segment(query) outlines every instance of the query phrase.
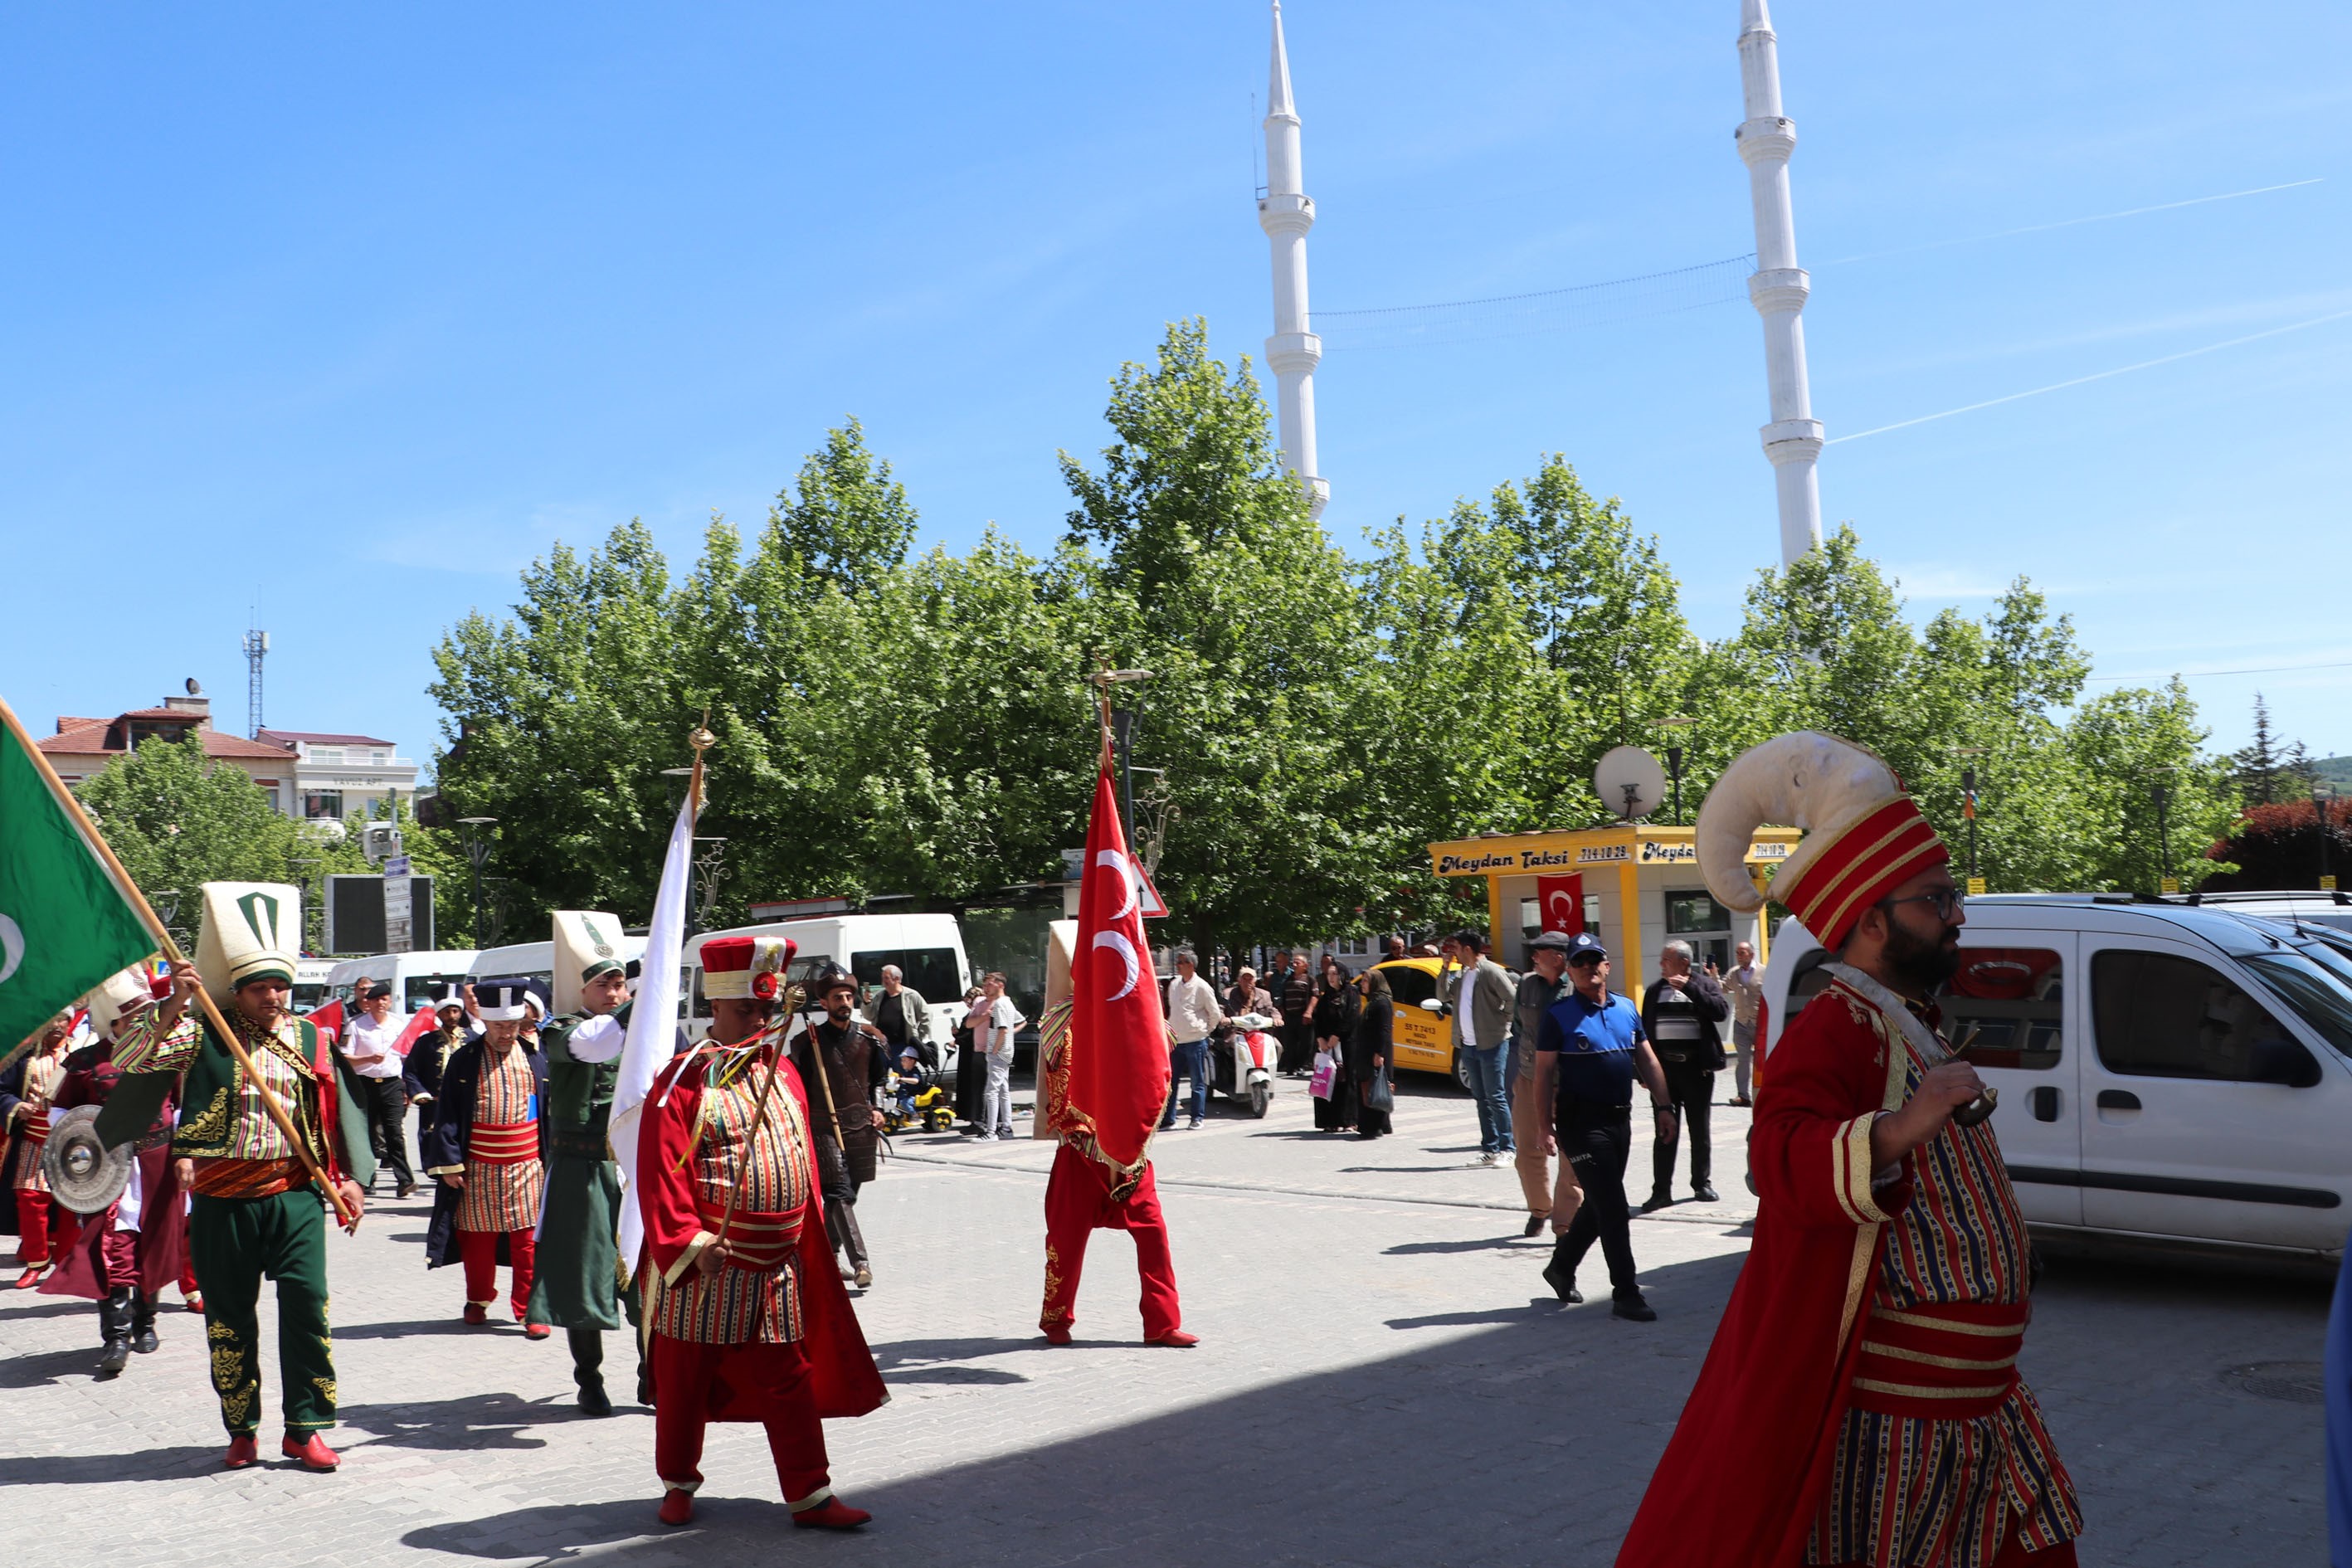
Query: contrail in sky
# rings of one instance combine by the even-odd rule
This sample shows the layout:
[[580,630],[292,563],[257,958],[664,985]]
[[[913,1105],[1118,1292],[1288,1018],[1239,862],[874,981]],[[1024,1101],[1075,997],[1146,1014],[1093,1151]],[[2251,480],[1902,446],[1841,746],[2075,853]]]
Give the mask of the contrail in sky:
[[2235,199],[2325,183],[2324,176],[2233,192],[2010,229],[1989,234],[1935,240],[1914,245],[1839,258],[1821,265],[1832,266],[2065,228],[2073,226]]
[[2175,353],[1925,416],[1911,418],[1831,438],[1825,446],[1859,439],[2168,363],[2352,317],[2351,309]]

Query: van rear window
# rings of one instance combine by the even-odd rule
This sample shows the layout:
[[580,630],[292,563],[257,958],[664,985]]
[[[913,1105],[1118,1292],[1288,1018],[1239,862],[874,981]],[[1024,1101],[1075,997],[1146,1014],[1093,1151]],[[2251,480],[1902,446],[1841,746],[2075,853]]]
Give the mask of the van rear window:
[[2058,1067],[2063,1054],[2063,973],[2060,953],[2045,949],[1964,946],[1960,952],[1961,968],[1939,989],[1935,998],[1942,1012],[1943,1035],[1956,1048],[1968,1050],[1969,1062],[1980,1067],[2047,1070]]

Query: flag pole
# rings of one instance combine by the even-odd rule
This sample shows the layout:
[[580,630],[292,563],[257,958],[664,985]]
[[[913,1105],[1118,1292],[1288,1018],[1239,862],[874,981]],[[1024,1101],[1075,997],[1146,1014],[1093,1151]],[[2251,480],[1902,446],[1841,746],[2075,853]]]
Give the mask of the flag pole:
[[[35,765],[59,805],[78,825],[86,840],[105,864],[120,893],[136,912],[166,958],[175,964],[186,962],[185,955],[130,877],[99,829],[34,742],[5,699],[0,699],[0,721]],[[355,1230],[361,1216],[350,1209],[298,1131],[285,1107],[263,1078],[256,1063],[207,991],[200,984],[195,994],[203,1016],[247,1076],[269,1117],[296,1152],[312,1180],[320,1185],[345,1230]]]

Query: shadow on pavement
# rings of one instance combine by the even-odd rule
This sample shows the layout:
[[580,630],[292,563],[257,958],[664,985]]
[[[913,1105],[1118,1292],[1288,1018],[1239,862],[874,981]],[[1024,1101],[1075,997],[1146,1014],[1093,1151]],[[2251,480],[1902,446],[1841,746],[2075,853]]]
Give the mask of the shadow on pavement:
[[1472,1239],[1403,1243],[1382,1249],[1382,1256],[1401,1256],[1457,1254],[1492,1250],[1525,1250],[1531,1253],[1549,1250],[1551,1244],[1549,1237],[1528,1238],[1514,1231],[1510,1235]]
[[545,1447],[545,1439],[527,1435],[526,1430],[562,1417],[570,1410],[570,1402],[535,1402],[501,1391],[438,1401],[343,1406],[339,1413],[341,1422],[370,1433],[376,1445],[435,1450],[519,1449]]
[[583,1548],[603,1548],[644,1538],[644,1544],[694,1538],[700,1531],[668,1531],[656,1521],[657,1496],[578,1505],[544,1505],[473,1521],[456,1521],[417,1528],[400,1538],[403,1546],[488,1559],[562,1562],[574,1560]]
[[522,1326],[509,1322],[503,1324],[468,1325],[455,1312],[446,1318],[331,1326],[335,1340],[404,1339],[420,1335],[444,1335],[478,1334],[488,1338],[503,1329],[520,1340]]
[[0,1363],[0,1389],[24,1389],[51,1383],[91,1380],[100,1350],[94,1343],[89,1350],[79,1347],[18,1357]]
[[220,1470],[226,1438],[215,1444],[89,1455],[9,1458],[0,1468],[0,1486],[15,1486],[172,1480]]
[[1004,1369],[961,1364],[979,1358],[1014,1352],[1037,1350],[1043,1346],[1042,1336],[1024,1339],[1002,1338],[947,1339],[896,1342],[869,1347],[887,1382],[897,1384],[1021,1384],[1032,1381],[1027,1375]]

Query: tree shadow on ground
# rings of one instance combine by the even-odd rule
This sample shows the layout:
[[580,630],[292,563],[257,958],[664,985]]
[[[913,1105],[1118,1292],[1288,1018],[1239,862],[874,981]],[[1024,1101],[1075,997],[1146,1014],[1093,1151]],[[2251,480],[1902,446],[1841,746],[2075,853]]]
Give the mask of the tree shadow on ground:
[[[341,1422],[369,1433],[374,1445],[432,1450],[532,1449],[547,1447],[544,1439],[528,1435],[528,1429],[565,1418],[571,1408],[568,1396],[561,1401],[532,1401],[507,1391],[443,1400],[343,1406],[339,1413]],[[634,1414],[651,1414],[633,1407],[623,1407]]]

